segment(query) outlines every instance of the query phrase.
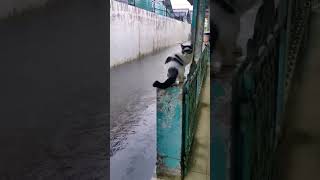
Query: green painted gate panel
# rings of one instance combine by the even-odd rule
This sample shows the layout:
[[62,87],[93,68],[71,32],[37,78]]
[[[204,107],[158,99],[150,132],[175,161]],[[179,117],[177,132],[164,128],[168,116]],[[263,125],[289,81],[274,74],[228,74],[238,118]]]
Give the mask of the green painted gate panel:
[[[270,13],[275,11],[273,1],[264,1],[257,14],[253,38],[249,39],[247,48],[248,52],[246,61],[238,68],[234,77],[233,92],[233,102],[234,122],[236,144],[234,151],[236,155],[235,161],[236,177],[240,177],[244,180],[273,180],[276,170],[274,166],[275,156],[275,152],[278,142],[279,133],[277,132],[281,125],[280,121],[287,95],[289,91],[298,58],[304,43],[310,5],[307,1],[300,1],[296,0],[290,2],[289,11],[288,32],[285,36],[286,23],[275,15],[279,14],[283,17],[283,13]],[[280,10],[283,11],[283,6],[287,3],[283,3]],[[286,49],[286,43],[291,44]]]
[[191,149],[193,142],[194,136],[198,122],[197,123],[197,118],[199,106],[201,91],[204,80],[207,73],[207,64],[209,56],[209,46],[207,46],[201,54],[200,59],[197,64],[195,62],[191,64],[190,71],[188,75],[187,80],[184,85],[183,90],[184,94],[183,99],[183,138],[183,160],[184,174],[188,173],[189,167],[189,163],[191,155]]
[[249,39],[247,48],[248,52],[246,62],[241,65],[237,71],[234,79],[233,92],[233,105],[234,111],[233,120],[235,123],[233,128],[236,129],[237,140],[234,152],[237,153],[235,161],[236,177],[240,177],[243,180],[268,180],[272,175],[272,163],[275,140],[275,134],[277,98],[277,74],[278,66],[277,62],[278,56],[278,36],[276,16],[273,1],[264,1],[257,14],[253,38]]

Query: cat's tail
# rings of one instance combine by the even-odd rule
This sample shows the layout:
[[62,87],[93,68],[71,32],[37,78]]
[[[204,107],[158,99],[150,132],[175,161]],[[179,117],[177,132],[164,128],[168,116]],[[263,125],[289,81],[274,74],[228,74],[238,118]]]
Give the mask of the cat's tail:
[[174,68],[169,68],[168,71],[168,78],[165,82],[161,83],[158,81],[156,81],[153,83],[153,87],[156,87],[160,89],[165,89],[169,87],[174,84],[178,75],[178,69]]

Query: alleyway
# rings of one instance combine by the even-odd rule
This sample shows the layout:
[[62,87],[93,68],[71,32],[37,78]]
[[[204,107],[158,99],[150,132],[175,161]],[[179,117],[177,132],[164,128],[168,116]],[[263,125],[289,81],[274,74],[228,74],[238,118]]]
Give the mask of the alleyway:
[[156,161],[156,89],[151,85],[155,80],[164,81],[167,73],[164,64],[166,58],[173,53],[181,51],[180,45],[177,45],[163,50],[155,54],[146,56],[138,60],[128,63],[120,65],[111,69],[110,76],[110,117],[111,140],[110,144],[111,154],[111,166],[110,168],[112,180],[148,180],[152,177]]
[[306,50],[306,53],[301,61],[302,66],[296,67],[300,69],[297,75],[295,84],[293,86],[293,91],[289,99],[286,123],[287,130],[282,145],[282,151],[280,155],[281,159],[281,169],[280,167],[281,176],[278,180],[314,180],[319,179],[320,175],[320,79],[319,81],[320,73],[320,40],[319,36],[320,28],[320,11],[319,11],[312,14],[311,19],[308,46]]

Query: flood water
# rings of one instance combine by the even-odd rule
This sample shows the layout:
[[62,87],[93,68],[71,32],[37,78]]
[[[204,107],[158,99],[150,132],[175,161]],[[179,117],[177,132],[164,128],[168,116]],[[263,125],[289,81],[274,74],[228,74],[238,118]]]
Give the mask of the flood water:
[[110,171],[112,180],[150,180],[154,172],[156,160],[156,90],[152,85],[155,80],[164,81],[166,78],[166,73],[164,63],[168,55],[172,53],[181,51],[179,45],[162,50],[154,55],[147,56],[138,60],[112,68],[110,72],[110,111],[111,115],[110,122],[110,141],[111,158]]

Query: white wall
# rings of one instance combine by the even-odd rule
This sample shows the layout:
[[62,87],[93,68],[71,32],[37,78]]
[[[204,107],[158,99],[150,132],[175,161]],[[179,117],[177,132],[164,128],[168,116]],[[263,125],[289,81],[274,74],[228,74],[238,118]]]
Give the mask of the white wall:
[[49,0],[0,0],[0,18],[4,18],[9,16],[9,15],[13,13],[14,9],[17,13],[28,9],[33,8],[44,6]]
[[188,37],[191,32],[191,25],[177,20],[154,14],[154,13],[119,2],[112,0],[110,0],[110,66],[112,67],[138,58],[139,56],[148,54],[165,47],[167,47],[178,43],[187,41]]

